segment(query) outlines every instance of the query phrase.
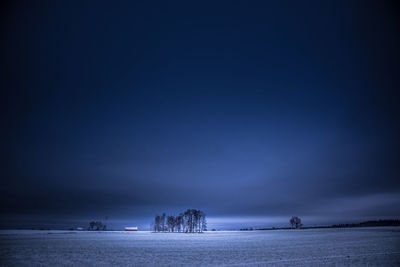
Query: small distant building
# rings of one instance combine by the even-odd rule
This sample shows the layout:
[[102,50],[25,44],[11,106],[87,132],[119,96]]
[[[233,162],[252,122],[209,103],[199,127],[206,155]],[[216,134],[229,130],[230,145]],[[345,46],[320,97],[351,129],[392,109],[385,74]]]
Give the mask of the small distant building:
[[138,227],[125,227],[125,231],[138,231]]

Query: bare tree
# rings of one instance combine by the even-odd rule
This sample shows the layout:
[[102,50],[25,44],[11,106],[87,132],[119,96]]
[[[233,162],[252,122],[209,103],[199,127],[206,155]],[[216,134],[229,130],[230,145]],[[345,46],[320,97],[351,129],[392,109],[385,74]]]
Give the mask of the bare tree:
[[94,230],[94,227],[96,223],[95,221],[91,221],[89,224],[89,230]]
[[192,232],[197,232],[198,218],[198,211],[194,209],[191,210],[192,214]]
[[155,216],[154,231],[156,232],[160,232],[161,228],[161,217],[158,215]]
[[177,231],[180,232],[181,232],[182,229],[183,231],[183,214],[180,214],[180,215],[176,217],[176,223]]
[[160,221],[161,228],[160,226],[162,232],[166,231],[166,215],[164,212],[161,217],[161,223]]
[[194,222],[194,232],[200,232],[200,210],[195,210],[194,208],[193,212]]
[[206,216],[204,212],[201,212],[201,232],[206,231],[207,231],[207,225]]
[[189,208],[186,212],[185,210],[184,216],[185,220],[185,232],[189,232],[189,233],[193,232],[193,219],[192,212]]
[[290,219],[290,223],[292,227],[293,228],[297,229],[301,228],[302,225],[301,220],[299,217],[295,216],[294,216]]
[[167,219],[167,231],[172,232],[174,231],[174,216],[168,216]]

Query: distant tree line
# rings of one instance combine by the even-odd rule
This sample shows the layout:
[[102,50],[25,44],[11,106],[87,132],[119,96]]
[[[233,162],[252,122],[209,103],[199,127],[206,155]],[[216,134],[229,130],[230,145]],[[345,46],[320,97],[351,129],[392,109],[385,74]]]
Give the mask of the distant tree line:
[[200,210],[193,209],[189,209],[182,213],[177,216],[166,216],[165,212],[161,216],[156,214],[154,221],[154,232],[172,232],[195,233],[199,233],[207,230],[206,214]]
[[368,227],[387,226],[400,226],[400,220],[370,220],[372,221],[367,221],[359,223],[343,224],[336,224],[329,227],[331,228],[342,228],[361,227]]
[[372,227],[395,226],[400,226],[400,220],[396,219],[388,220],[374,220],[357,223],[339,224],[330,225],[326,226],[312,226],[304,227],[299,217],[293,216],[290,220],[291,227],[281,227],[259,228],[244,228],[240,229],[241,231],[262,230],[271,230],[293,229],[298,229],[300,228],[305,229],[309,229],[332,228],[343,228],[364,227]]
[[251,228],[242,228],[239,230],[244,231],[261,230],[278,230],[287,229],[285,230],[292,229],[299,229],[304,227],[300,218],[296,216],[294,216],[290,218],[289,222],[291,226],[292,227],[278,227],[260,228],[255,228],[249,227]]

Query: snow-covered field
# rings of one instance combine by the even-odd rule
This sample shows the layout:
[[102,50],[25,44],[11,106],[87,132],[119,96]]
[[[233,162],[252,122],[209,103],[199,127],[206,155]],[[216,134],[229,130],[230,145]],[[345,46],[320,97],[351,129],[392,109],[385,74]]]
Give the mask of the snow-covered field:
[[216,265],[220,266],[239,265],[309,266],[318,265],[353,266],[400,266],[400,227],[391,227],[374,228],[330,229],[257,231],[245,232],[207,232],[203,234],[158,233],[142,232],[80,232],[58,231],[0,231],[0,266],[57,266],[61,265],[88,266],[132,265],[139,266],[170,265]]

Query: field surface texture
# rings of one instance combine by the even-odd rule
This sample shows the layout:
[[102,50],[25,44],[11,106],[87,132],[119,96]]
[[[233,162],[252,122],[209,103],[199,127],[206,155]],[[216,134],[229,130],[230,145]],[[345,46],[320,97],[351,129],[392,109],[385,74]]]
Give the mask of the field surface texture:
[[113,265],[136,266],[151,266],[180,265],[191,266],[195,265],[236,266],[261,266],[265,265],[282,266],[318,266],[322,265],[341,266],[400,266],[400,227],[378,227],[374,228],[330,229],[288,230],[235,232],[207,232],[203,234],[165,233],[135,232],[80,232],[58,231],[0,231],[0,266],[109,266]]

